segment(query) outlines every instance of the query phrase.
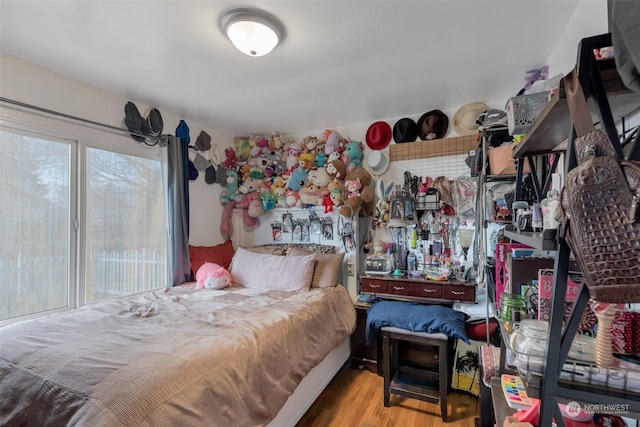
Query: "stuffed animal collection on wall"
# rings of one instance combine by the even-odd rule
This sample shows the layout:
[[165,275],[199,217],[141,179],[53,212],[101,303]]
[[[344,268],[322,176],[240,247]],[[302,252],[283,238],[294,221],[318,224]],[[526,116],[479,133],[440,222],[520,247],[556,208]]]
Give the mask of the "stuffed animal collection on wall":
[[337,131],[326,129],[321,137],[308,136],[297,142],[275,133],[268,138],[260,136],[234,137],[234,148],[225,149],[225,160],[221,162],[226,171],[226,180],[219,198],[220,203],[225,207],[221,221],[221,234],[229,237],[232,231],[230,216],[235,207],[242,207],[244,224],[249,227],[257,226],[257,218],[273,208],[304,208],[310,206],[321,206],[326,213],[338,210],[341,216],[350,218],[356,214],[369,217],[373,214],[374,192],[371,175],[362,165],[364,151],[362,142],[354,141],[344,138]]

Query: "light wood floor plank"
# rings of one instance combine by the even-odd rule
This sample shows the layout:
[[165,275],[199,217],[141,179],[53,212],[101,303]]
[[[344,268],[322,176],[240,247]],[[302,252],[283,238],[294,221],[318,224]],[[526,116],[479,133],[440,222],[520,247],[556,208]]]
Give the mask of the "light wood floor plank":
[[448,397],[449,424],[442,422],[439,405],[391,394],[390,407],[384,407],[383,398],[383,377],[365,369],[361,370],[346,367],[341,369],[331,382],[295,427],[473,427],[479,414],[479,400],[469,395],[455,391],[451,392]]

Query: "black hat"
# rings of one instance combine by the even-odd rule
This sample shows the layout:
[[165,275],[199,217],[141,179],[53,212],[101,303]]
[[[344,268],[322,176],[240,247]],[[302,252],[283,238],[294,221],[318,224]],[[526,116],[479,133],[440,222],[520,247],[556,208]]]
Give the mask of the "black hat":
[[416,141],[417,137],[417,127],[416,123],[413,119],[409,118],[402,118],[394,125],[393,132],[393,138],[396,143],[411,142]]
[[449,119],[441,110],[432,110],[422,115],[417,122],[417,132],[420,139],[423,140],[439,139],[444,138],[448,131]]

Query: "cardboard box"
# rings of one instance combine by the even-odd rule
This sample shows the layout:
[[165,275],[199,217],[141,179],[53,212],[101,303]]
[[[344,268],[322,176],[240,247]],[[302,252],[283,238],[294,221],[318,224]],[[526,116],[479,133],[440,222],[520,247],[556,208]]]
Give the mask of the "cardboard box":
[[[516,163],[513,157],[513,150],[517,144],[509,144],[497,147],[493,147],[488,150],[488,157],[490,172],[493,175],[516,175]],[[523,173],[530,173],[529,161],[523,161]]]

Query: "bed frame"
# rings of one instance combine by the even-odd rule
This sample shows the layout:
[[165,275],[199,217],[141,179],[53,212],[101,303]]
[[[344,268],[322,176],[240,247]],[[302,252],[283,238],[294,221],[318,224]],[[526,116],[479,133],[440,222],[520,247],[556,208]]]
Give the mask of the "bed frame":
[[277,415],[267,426],[270,427],[294,427],[319,396],[336,374],[347,361],[351,355],[350,339],[347,338],[324,358],[322,362],[312,369],[307,376],[303,379],[294,392],[288,399]]

